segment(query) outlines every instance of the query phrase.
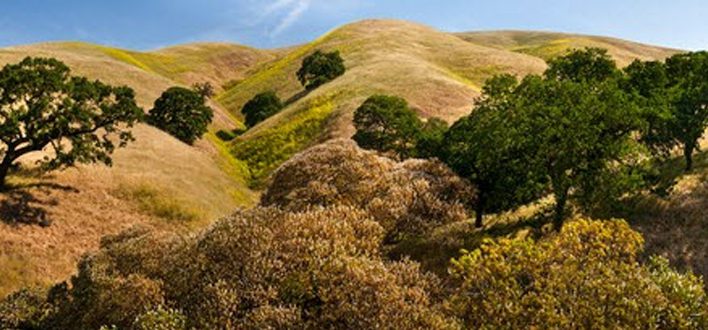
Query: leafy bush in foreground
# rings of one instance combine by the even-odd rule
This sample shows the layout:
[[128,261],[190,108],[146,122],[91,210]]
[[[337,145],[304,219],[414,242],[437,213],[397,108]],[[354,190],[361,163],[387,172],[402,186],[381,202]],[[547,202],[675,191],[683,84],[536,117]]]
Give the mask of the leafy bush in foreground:
[[[167,239],[142,230],[134,230],[103,240],[101,250],[83,259],[69,289],[58,285],[56,305],[22,295],[0,304],[0,327],[13,327],[29,318],[37,319],[40,328],[65,329],[96,329],[102,326],[115,326],[119,329],[143,329],[150,326],[175,324],[188,329],[261,329],[265,328],[310,329],[330,328],[443,329],[454,323],[441,312],[439,282],[434,276],[421,272],[417,264],[409,261],[392,262],[381,259],[379,249],[383,235],[383,229],[364,212],[347,207],[291,213],[271,208],[259,208],[239,212],[218,222],[198,235],[187,239]],[[26,306],[15,312],[11,306]],[[16,316],[6,321],[13,312]]]
[[82,258],[70,285],[60,283],[45,293],[23,290],[0,302],[0,329],[357,329],[510,329],[525,328],[620,329],[706,329],[707,306],[702,280],[690,274],[681,274],[671,270],[664,259],[654,258],[646,265],[639,262],[643,239],[623,221],[572,221],[562,231],[536,241],[503,239],[487,241],[481,248],[452,261],[451,277],[443,280],[421,270],[418,263],[408,260],[392,261],[385,258],[385,239],[394,231],[415,232],[421,223],[433,226],[452,220],[442,213],[459,207],[447,199],[457,195],[459,180],[434,162],[418,161],[396,162],[356,148],[351,141],[335,141],[300,154],[281,169],[263,201],[279,207],[260,207],[238,211],[191,237],[172,237],[138,228],[102,239],[100,250]]
[[708,307],[701,279],[690,274],[682,275],[671,270],[664,259],[653,259],[647,267],[637,261],[643,245],[642,236],[633,230],[623,221],[604,222],[580,220],[567,224],[561,233],[541,241],[503,239],[496,241],[489,240],[478,250],[466,254],[453,262],[452,273],[461,283],[451,301],[455,311],[469,328],[514,329],[534,327],[576,329],[620,328],[633,329],[704,329],[708,324]]

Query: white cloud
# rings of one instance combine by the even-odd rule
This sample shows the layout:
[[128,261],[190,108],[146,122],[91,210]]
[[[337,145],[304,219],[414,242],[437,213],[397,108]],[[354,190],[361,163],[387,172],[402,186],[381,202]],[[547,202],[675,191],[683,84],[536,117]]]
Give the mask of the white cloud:
[[280,11],[287,10],[287,12],[283,18],[279,22],[273,30],[269,33],[270,37],[275,37],[287,29],[299,19],[303,13],[305,13],[310,6],[312,0],[277,0],[265,8],[265,14],[269,15]]

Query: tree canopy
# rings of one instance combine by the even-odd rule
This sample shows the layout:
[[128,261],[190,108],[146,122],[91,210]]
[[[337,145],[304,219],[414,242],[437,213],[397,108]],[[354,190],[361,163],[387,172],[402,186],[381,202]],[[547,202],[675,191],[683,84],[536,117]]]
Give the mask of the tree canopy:
[[182,141],[188,144],[192,144],[204,134],[212,120],[213,114],[213,110],[205,104],[206,98],[196,91],[181,87],[171,87],[164,92],[155,102],[147,117],[148,123],[168,133]]
[[281,111],[283,107],[283,105],[280,99],[274,91],[267,91],[258,94],[255,96],[244,105],[241,111],[245,118],[245,125],[250,128],[254,126],[260,122]]
[[530,164],[532,155],[528,153],[523,139],[529,139],[512,120],[516,110],[513,106],[513,94],[518,84],[515,77],[508,75],[501,75],[488,80],[483,89],[482,95],[471,114],[458,120],[443,137],[444,161],[460,175],[471,181],[477,189],[477,202],[475,206],[476,219],[475,223],[478,228],[483,225],[484,213],[505,211],[529,202],[538,197],[543,180]]
[[325,52],[318,50],[312,54],[304,58],[301,67],[297,72],[298,79],[307,90],[312,90],[344,74],[346,70],[344,63],[344,61],[340,55],[339,51],[329,52]]
[[133,90],[127,87],[115,87],[81,77],[72,76],[69,68],[57,59],[28,57],[17,64],[7,64],[0,72],[0,155],[3,159],[0,163],[0,186],[4,186],[9,169],[18,158],[28,153],[39,152],[48,147],[51,149],[39,163],[46,169],[54,169],[64,166],[71,166],[77,163],[89,163],[100,162],[110,166],[112,162],[111,155],[115,148],[124,146],[133,139],[129,128],[142,118],[143,112],[136,104]]
[[615,194],[632,183],[632,177],[625,176],[623,164],[633,159],[630,154],[637,151],[633,146],[632,133],[637,131],[641,125],[639,109],[629,96],[619,88],[618,71],[606,52],[590,49],[574,51],[568,55],[551,61],[544,78],[532,75],[525,78],[517,89],[515,99],[518,112],[514,125],[524,132],[525,150],[535,157],[532,162],[547,178],[556,201],[554,221],[556,229],[561,229],[568,199],[573,197],[587,203],[611,201],[614,196],[606,194],[616,188]]
[[680,53],[669,58],[664,62],[647,62],[635,61],[626,69],[627,77],[626,88],[637,95],[641,103],[646,109],[647,128],[643,134],[643,138],[647,145],[655,151],[666,156],[677,146],[682,147],[686,165],[686,171],[691,171],[693,164],[693,154],[699,147],[699,141],[708,126],[708,68],[708,52]]
[[413,157],[416,152],[416,143],[423,124],[414,111],[410,109],[406,100],[396,96],[380,95],[375,95],[368,98],[356,111],[354,115],[354,124],[356,132],[353,138],[362,148],[376,150],[383,152],[391,152],[403,158]]

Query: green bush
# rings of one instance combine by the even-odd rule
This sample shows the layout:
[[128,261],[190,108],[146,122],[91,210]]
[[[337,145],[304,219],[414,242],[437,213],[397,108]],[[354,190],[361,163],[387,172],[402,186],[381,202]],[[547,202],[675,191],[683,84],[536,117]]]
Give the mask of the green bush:
[[450,304],[467,328],[512,329],[540,327],[544,328],[591,329],[704,329],[708,324],[708,309],[702,281],[693,275],[681,275],[669,269],[665,260],[656,258],[647,267],[637,261],[643,245],[642,236],[633,230],[623,221],[606,222],[579,220],[570,223],[558,234],[540,241],[502,239],[495,241],[489,240],[479,249],[468,253],[453,262],[451,272],[460,282]]

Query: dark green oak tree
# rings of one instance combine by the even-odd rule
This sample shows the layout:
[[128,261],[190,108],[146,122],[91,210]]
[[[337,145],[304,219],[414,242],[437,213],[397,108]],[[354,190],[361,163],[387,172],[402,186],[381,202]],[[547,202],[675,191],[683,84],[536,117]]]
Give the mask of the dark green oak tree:
[[318,50],[312,54],[304,58],[301,67],[297,72],[298,79],[307,91],[312,90],[344,74],[346,70],[344,63],[339,51],[329,52],[325,52]]
[[536,157],[533,163],[542,170],[548,180],[555,199],[554,228],[560,230],[563,224],[569,199],[573,198],[586,203],[608,202],[625,190],[631,189],[640,181],[627,167],[641,149],[637,148],[632,135],[641,128],[640,110],[631,97],[620,88],[620,72],[605,51],[595,49],[575,50],[568,55],[550,61],[545,77],[529,76],[522,81],[515,93],[517,111],[513,126],[524,132],[526,146],[522,149]]
[[8,173],[13,164],[22,156],[34,152],[46,151],[46,155],[40,162],[41,168],[48,170],[74,165],[78,163],[91,163],[100,162],[108,165],[112,164],[111,155],[116,148],[124,146],[133,139],[129,128],[143,118],[143,111],[136,104],[133,90],[127,87],[115,87],[81,77],[72,76],[69,68],[57,59],[28,57],[17,64],[7,64],[0,72],[0,187],[5,187]]
[[693,154],[699,147],[699,141],[708,126],[708,52],[703,52],[677,54],[671,57],[663,63],[657,61],[649,62],[635,61],[625,69],[627,75],[625,89],[633,93],[643,107],[647,126],[642,137],[645,142],[654,152],[666,157],[677,147],[681,147],[686,165],[685,170],[690,171],[693,166]]
[[698,150],[700,146],[699,141],[708,126],[708,52],[704,51],[674,55],[666,60],[666,68],[670,83],[674,90],[671,109],[673,114],[671,124],[670,136],[674,138],[682,147],[686,165],[686,171],[690,171],[693,166],[693,153]]
[[252,127],[271,116],[279,112],[283,109],[283,104],[274,91],[267,91],[258,94],[246,103],[243,107],[241,111],[245,118],[245,123],[248,128]]
[[534,169],[531,156],[525,149],[524,139],[530,139],[513,120],[515,118],[514,95],[518,82],[513,75],[501,75],[489,79],[483,88],[482,97],[478,100],[472,113],[453,124],[444,136],[444,154],[442,158],[454,171],[474,184],[477,190],[477,200],[475,206],[475,225],[482,228],[484,215],[488,213],[506,211],[529,202],[537,198],[543,190],[543,176]]
[[354,113],[354,124],[356,132],[353,138],[361,148],[396,154],[402,158],[416,157],[416,146],[423,124],[414,111],[410,109],[406,100],[396,96],[380,95],[370,96]]
[[181,87],[171,87],[164,92],[155,102],[147,117],[148,123],[168,133],[182,141],[191,145],[205,133],[213,117],[213,110],[205,104],[206,100],[205,96],[196,91]]

